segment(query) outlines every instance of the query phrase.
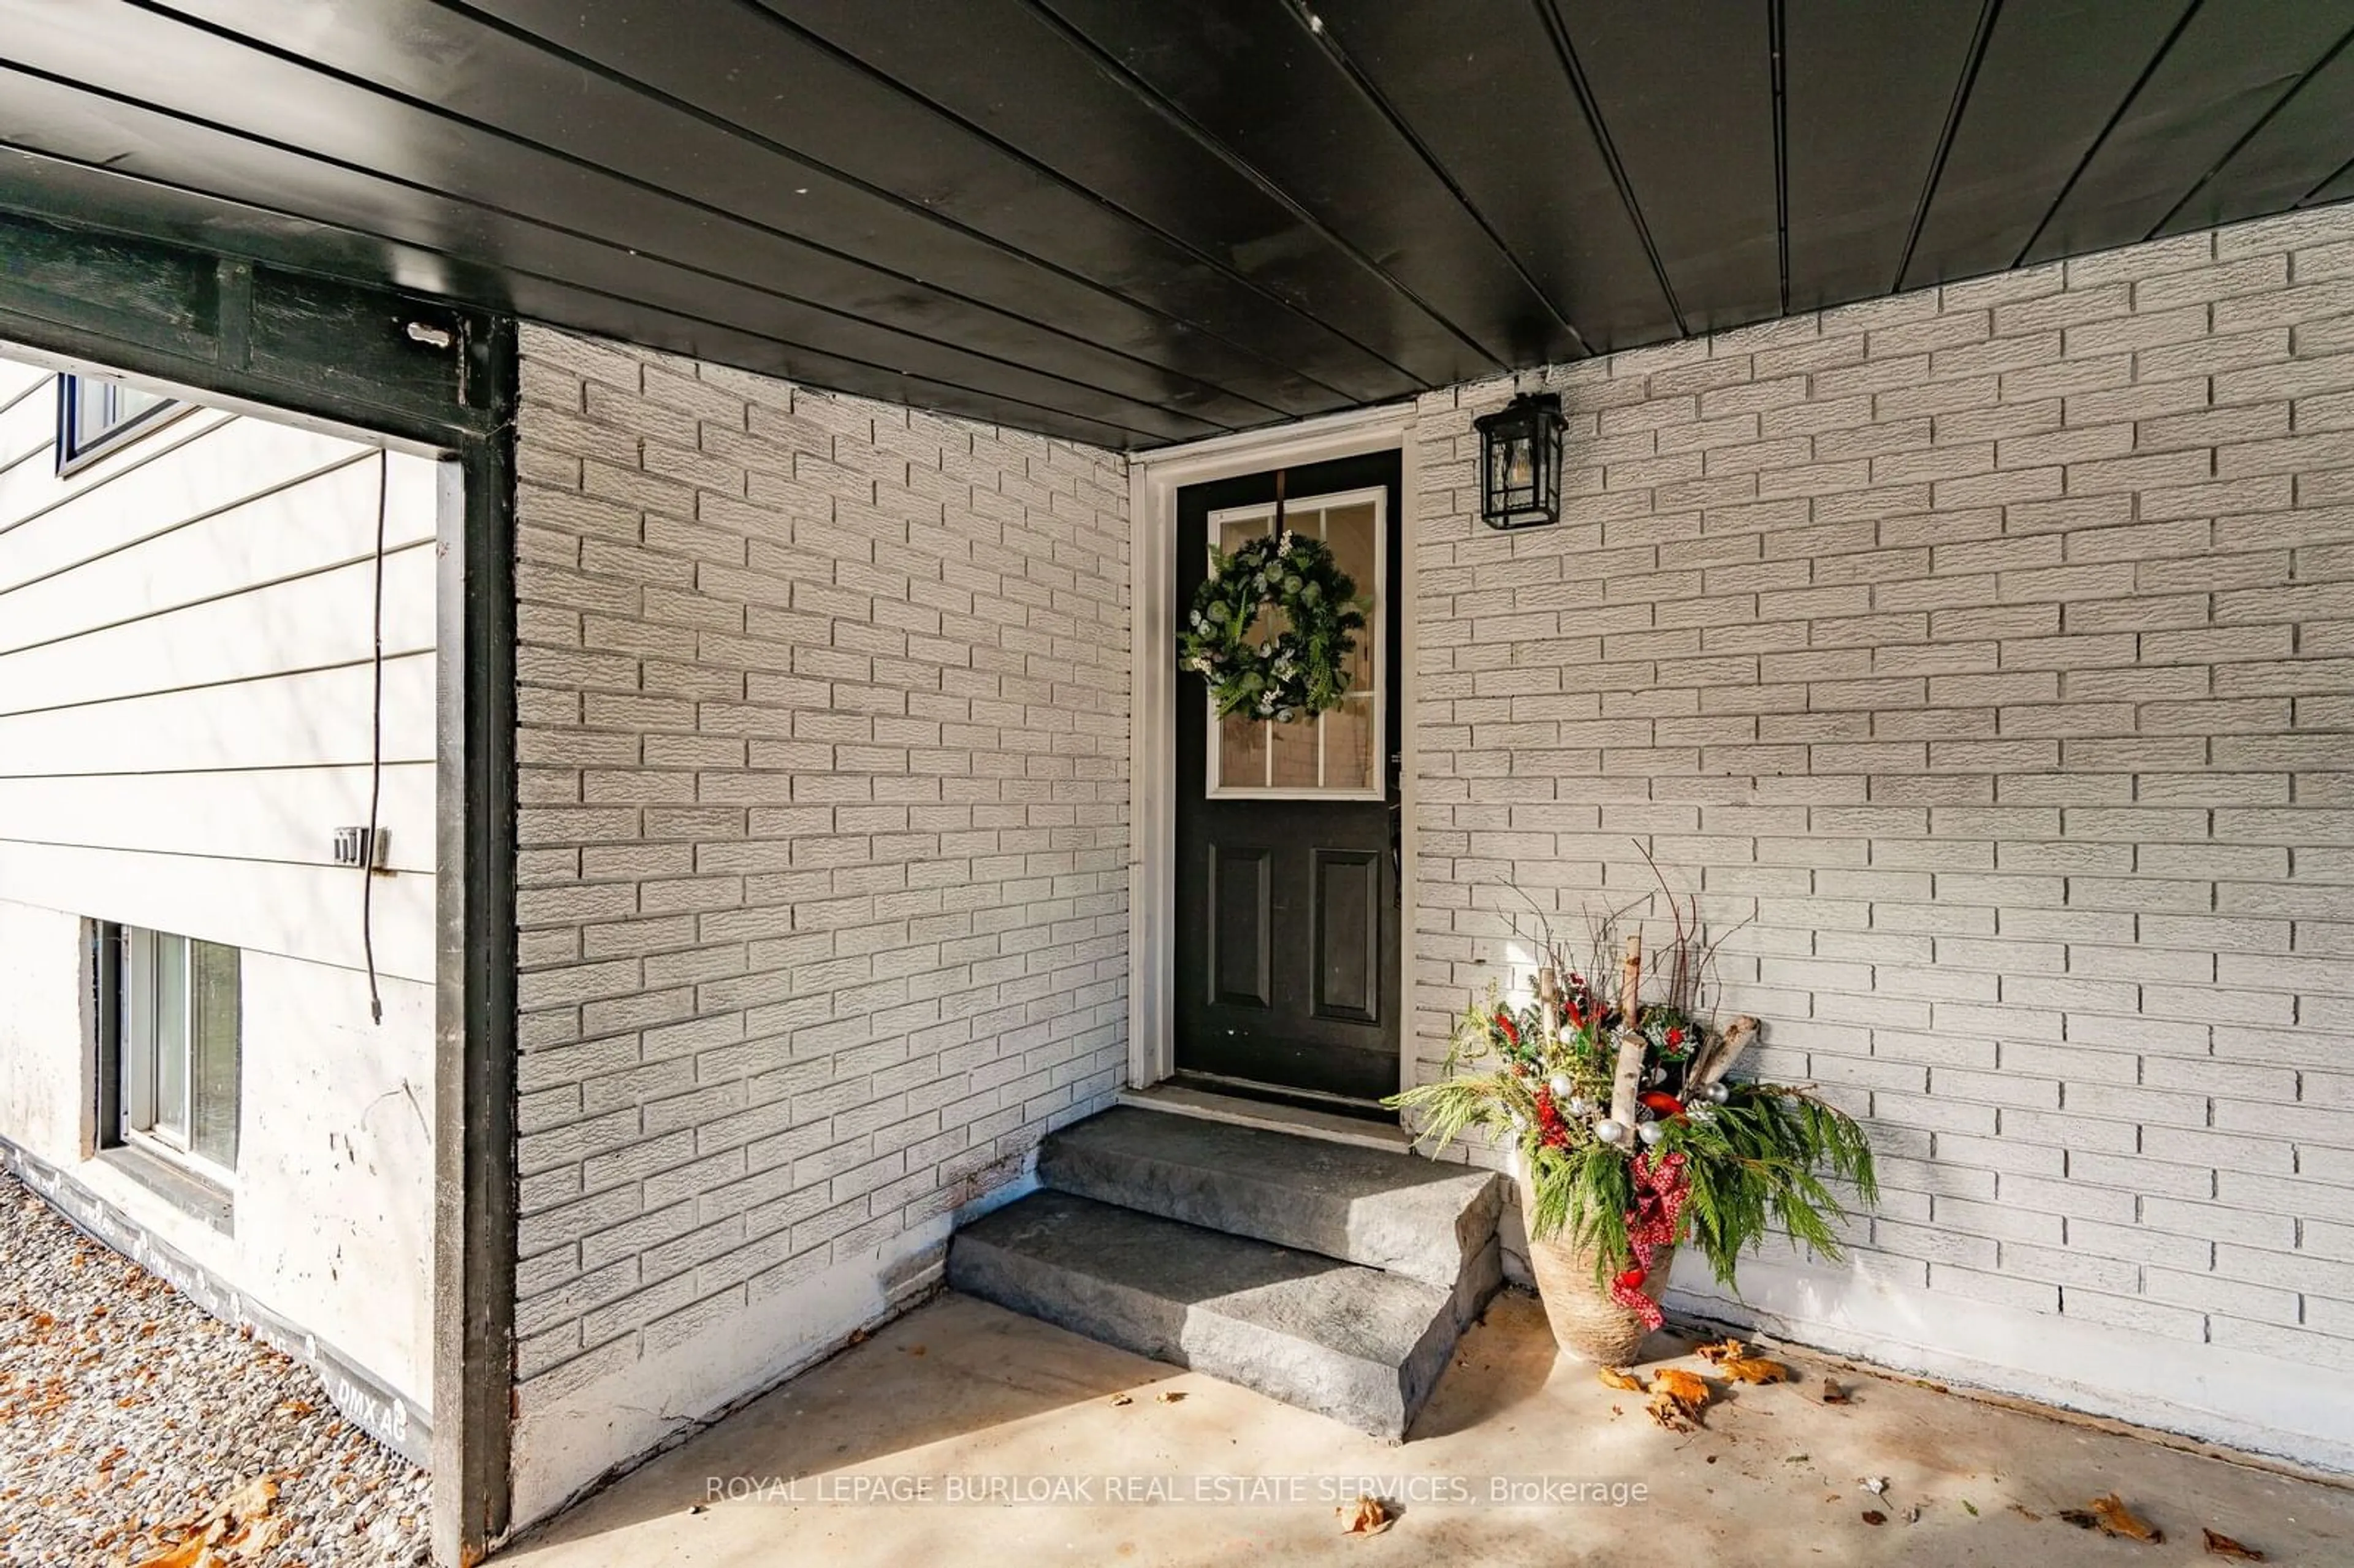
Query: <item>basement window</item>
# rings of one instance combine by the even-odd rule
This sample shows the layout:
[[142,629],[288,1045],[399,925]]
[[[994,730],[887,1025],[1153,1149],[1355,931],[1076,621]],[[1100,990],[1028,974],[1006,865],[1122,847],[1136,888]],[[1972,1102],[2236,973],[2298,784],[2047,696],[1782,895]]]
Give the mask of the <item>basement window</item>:
[[225,1189],[238,1159],[241,1057],[241,953],[235,948],[135,927],[103,922],[96,928],[102,1136],[109,1147],[154,1157],[216,1189]]
[[107,377],[69,373],[58,376],[59,395],[58,473],[68,474],[153,429],[168,411],[183,407],[175,399]]

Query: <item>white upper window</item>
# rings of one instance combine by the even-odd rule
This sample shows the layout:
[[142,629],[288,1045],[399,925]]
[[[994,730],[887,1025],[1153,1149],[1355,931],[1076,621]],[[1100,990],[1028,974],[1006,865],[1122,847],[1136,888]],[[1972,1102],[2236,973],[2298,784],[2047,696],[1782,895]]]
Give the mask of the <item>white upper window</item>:
[[153,425],[167,410],[179,406],[175,399],[110,378],[87,375],[67,374],[59,376],[59,438],[58,447],[58,469],[61,474],[130,440]]

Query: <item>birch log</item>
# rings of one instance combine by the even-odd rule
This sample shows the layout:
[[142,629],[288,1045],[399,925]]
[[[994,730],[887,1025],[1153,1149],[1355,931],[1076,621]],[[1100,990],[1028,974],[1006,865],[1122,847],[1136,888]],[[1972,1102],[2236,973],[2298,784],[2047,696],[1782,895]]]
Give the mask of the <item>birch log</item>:
[[1641,941],[1639,934],[1628,937],[1622,969],[1618,1048],[1611,1102],[1611,1118],[1628,1130],[1630,1139],[1635,1124],[1647,1041],[1636,1027],[1641,966]]
[[1761,1026],[1755,1016],[1743,1015],[1734,1019],[1703,1060],[1696,1063],[1689,1079],[1691,1089],[1703,1088],[1722,1079]]

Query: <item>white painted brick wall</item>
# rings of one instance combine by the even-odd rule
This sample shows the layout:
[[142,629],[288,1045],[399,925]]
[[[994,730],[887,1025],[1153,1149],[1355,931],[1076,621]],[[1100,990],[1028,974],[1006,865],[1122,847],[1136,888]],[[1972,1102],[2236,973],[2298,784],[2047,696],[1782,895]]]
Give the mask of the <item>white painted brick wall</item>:
[[[524,331],[519,439],[521,1096],[518,1373],[526,1411],[628,1383],[633,1368],[699,1343],[705,1387],[738,1393],[775,1361],[758,1329],[730,1324],[828,1271],[881,1277],[919,1240],[935,1253],[952,1211],[1014,1178],[1044,1131],[1107,1105],[1125,1067],[1129,632],[1126,471],[1116,455],[535,327]],[[641,1431],[602,1445],[609,1464],[646,1446]],[[588,1478],[533,1478],[535,1499]]]
[[1956,284],[1551,371],[1569,418],[1564,524],[1512,535],[1479,526],[1471,418],[1511,395],[1500,381],[1426,397],[1417,423],[1418,832],[1416,1027],[1427,1075],[1453,1012],[1519,958],[1502,882],[1567,915],[1646,891],[1639,841],[1724,930],[1724,1005],[1770,1021],[1755,1072],[1816,1084],[1871,1122],[1889,1188],[1882,1215],[1853,1229],[1861,1280],[2276,1358],[2330,1375],[2354,1372],[2354,1251],[2338,1219],[2354,1197],[2354,207],[2337,207]]

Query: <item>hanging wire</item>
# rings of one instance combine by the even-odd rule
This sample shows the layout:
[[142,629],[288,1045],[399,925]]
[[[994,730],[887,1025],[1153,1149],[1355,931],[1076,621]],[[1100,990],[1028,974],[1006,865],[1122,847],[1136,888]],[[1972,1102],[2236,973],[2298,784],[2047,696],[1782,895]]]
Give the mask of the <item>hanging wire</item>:
[[376,504],[374,562],[371,735],[371,770],[366,836],[361,853],[363,940],[373,1022],[381,1025],[383,1010],[373,944],[372,899],[377,846],[383,760],[384,698],[384,647],[383,631],[385,558],[388,488],[389,449],[380,447],[379,486]]

